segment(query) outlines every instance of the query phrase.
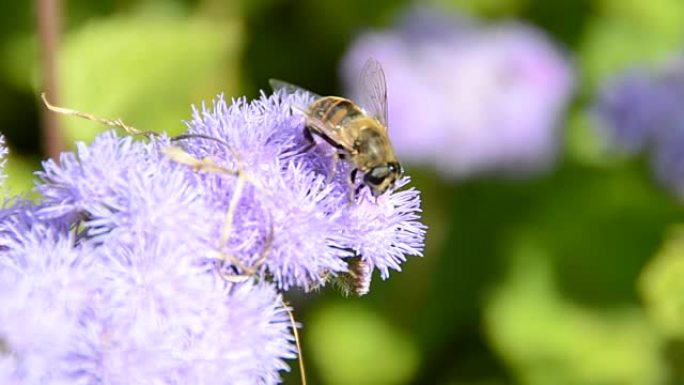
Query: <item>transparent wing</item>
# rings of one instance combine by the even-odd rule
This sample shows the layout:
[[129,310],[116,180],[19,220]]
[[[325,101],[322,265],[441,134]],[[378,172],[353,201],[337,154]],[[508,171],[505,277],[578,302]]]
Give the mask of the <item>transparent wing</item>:
[[388,114],[387,107],[387,91],[385,75],[381,65],[375,58],[369,58],[363,68],[359,77],[359,84],[361,92],[361,99],[362,107],[372,116],[376,118],[387,128],[387,118]]
[[321,98],[321,96],[303,88],[287,82],[281,80],[275,79],[269,79],[269,83],[271,87],[274,91],[283,90],[288,94],[301,93],[305,95],[308,95],[315,99]]
[[313,101],[321,98],[321,96],[303,88],[281,80],[275,79],[270,79],[269,83],[273,90],[276,91],[284,90],[286,94],[295,96],[291,100],[291,107],[297,112],[301,114],[306,114],[309,106]]

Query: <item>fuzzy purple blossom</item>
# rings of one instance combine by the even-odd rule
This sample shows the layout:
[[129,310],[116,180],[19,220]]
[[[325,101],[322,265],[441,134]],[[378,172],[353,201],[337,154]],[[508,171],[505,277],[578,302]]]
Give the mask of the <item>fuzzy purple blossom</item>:
[[33,384],[147,384],[152,383],[279,384],[281,371],[289,369],[285,361],[296,357],[290,320],[279,291],[294,287],[310,290],[326,285],[332,277],[350,275],[350,260],[360,258],[371,273],[376,267],[385,279],[391,269],[399,270],[407,255],[421,255],[425,228],[420,222],[420,194],[401,179],[396,190],[375,198],[365,189],[350,203],[346,178],[350,166],[341,164],[334,176],[327,143],[305,152],[304,119],[289,108],[306,96],[278,93],[249,103],[242,98],[229,105],[221,98],[194,113],[186,138],[153,137],[144,142],[107,131],[89,145],[78,144],[76,151],[45,162],[35,189],[41,197],[35,204],[14,198],[0,212],[0,383]]
[[658,67],[652,68],[635,68],[627,70],[607,80],[599,90],[593,109],[597,122],[596,126],[605,146],[610,150],[617,150],[632,154],[648,150],[656,179],[679,196],[684,196],[684,119],[684,58],[675,57]]
[[387,77],[388,89],[389,129],[400,159],[409,162],[434,166],[445,176],[458,178],[495,173],[522,175],[538,172],[549,168],[557,154],[561,119],[572,93],[574,73],[566,56],[542,32],[521,23],[485,25],[434,9],[413,8],[408,10],[393,30],[366,32],[353,43],[342,64],[342,77],[353,93],[358,92],[357,75],[366,57],[373,56],[381,62]]
[[38,219],[35,207],[25,203],[2,219],[0,272],[0,335],[8,353],[7,364],[13,367],[6,378],[19,384],[48,383],[92,384],[179,383],[279,383],[278,371],[288,368],[282,360],[295,357],[288,316],[273,286],[266,284],[229,284],[207,272],[196,260],[192,245],[177,241],[169,235],[136,234],[136,243],[125,237],[103,243],[77,237],[85,236]]
[[[420,202],[418,192],[412,188],[389,192],[376,199],[372,198],[367,189],[363,189],[356,202],[350,205],[347,179],[349,165],[341,163],[333,175],[331,147],[323,143],[309,152],[301,151],[309,144],[303,134],[305,118],[292,112],[292,106],[301,104],[306,95],[288,94],[284,91],[248,104],[243,100],[239,100],[229,107],[220,99],[211,107],[196,111],[188,132],[222,139],[223,143],[207,140],[188,141],[184,149],[197,158],[209,157],[227,168],[235,168],[239,162],[259,181],[245,193],[240,203],[247,215],[235,224],[238,235],[231,237],[233,253],[248,264],[254,264],[259,258],[270,226],[275,234],[269,255],[262,267],[262,272],[268,272],[274,279],[279,288],[286,289],[297,286],[308,290],[325,284],[327,275],[345,274],[348,268],[345,260],[358,254],[374,268],[380,269],[383,277],[387,278],[387,267],[399,268],[393,252],[385,251],[398,248],[411,255],[421,255],[425,227],[419,223]],[[214,175],[206,175],[206,183],[218,205],[224,204],[233,179],[227,181]],[[391,222],[370,220],[386,215]],[[377,243],[387,245],[387,249],[378,250]],[[244,149],[235,154],[230,148]],[[406,177],[399,185],[409,183]],[[367,236],[369,232],[376,234],[375,238]],[[374,253],[363,253],[375,249]]]

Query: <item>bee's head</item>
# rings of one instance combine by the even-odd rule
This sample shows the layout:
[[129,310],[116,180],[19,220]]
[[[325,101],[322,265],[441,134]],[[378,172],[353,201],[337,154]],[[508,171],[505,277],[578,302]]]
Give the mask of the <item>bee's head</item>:
[[364,176],[364,183],[371,189],[372,195],[376,197],[380,195],[393,185],[403,174],[403,169],[397,161],[388,163],[373,167]]

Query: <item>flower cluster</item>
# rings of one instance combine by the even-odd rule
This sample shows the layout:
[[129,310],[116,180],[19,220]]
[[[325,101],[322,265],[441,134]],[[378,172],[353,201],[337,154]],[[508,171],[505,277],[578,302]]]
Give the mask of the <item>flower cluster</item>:
[[633,154],[646,149],[650,152],[652,166],[657,179],[668,188],[680,196],[684,196],[684,159],[682,149],[684,145],[684,57],[675,57],[660,67],[651,69],[641,68],[629,69],[606,81],[599,92],[593,109],[598,122],[597,127],[602,138],[609,148]]
[[393,30],[365,33],[353,43],[343,63],[342,74],[352,93],[358,92],[357,75],[366,57],[374,55],[382,64],[388,80],[389,130],[401,160],[435,166],[444,176],[460,178],[487,173],[500,173],[524,175],[550,168],[557,151],[559,129],[558,124],[572,93],[573,75],[569,61],[540,31],[519,23],[486,26],[461,18],[451,17],[442,11],[418,8],[408,11]]
[[76,151],[45,162],[35,189],[42,198],[34,203],[16,199],[0,211],[0,383],[109,384],[159,383],[272,384],[280,382],[279,372],[288,368],[284,360],[296,357],[290,319],[279,291],[297,287],[307,290],[325,285],[331,277],[350,274],[349,260],[358,258],[385,278],[410,254],[421,255],[425,228],[419,221],[419,193],[411,188],[389,192],[375,199],[365,190],[350,204],[345,175],[332,176],[330,151],[322,145],[305,153],[304,118],[292,113],[289,105],[306,96],[281,92],[249,103],[242,98],[229,105],[221,98],[195,112],[185,136],[174,138],[155,136],[144,142],[107,131],[89,145],[79,143]]

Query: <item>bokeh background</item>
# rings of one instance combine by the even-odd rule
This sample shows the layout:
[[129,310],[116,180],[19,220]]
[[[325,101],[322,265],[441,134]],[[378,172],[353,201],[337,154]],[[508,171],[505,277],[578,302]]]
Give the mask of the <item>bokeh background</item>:
[[[31,194],[32,173],[60,144],[45,133],[39,93],[47,89],[54,103],[125,121],[141,129],[182,133],[192,107],[223,93],[228,97],[256,98],[271,78],[283,79],[323,94],[356,94],[359,90],[355,75],[368,55],[381,60],[388,78],[391,136],[413,184],[423,192],[424,221],[429,227],[424,258],[412,257],[385,282],[375,276],[370,295],[346,299],[333,290],[287,294],[301,323],[305,363],[311,384],[684,384],[684,227],[679,227],[684,215],[684,3],[680,0],[435,0],[418,3],[408,1],[232,0],[61,0],[48,20],[58,20],[58,35],[38,35],[39,1],[0,2],[0,128],[11,149],[7,170],[10,192]],[[66,151],[78,140],[88,141],[105,128],[90,122],[53,115]],[[286,377],[286,384],[300,383],[295,361]],[[52,51],[55,65],[44,66]],[[45,83],[51,69],[53,83]]]

